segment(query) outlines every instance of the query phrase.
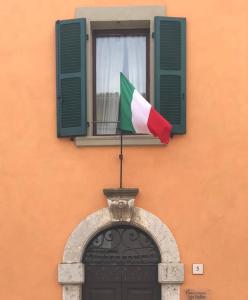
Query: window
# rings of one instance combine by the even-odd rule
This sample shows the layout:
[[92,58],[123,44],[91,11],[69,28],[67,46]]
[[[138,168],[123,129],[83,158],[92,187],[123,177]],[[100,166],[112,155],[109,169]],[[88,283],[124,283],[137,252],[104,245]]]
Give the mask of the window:
[[[76,19],[56,22],[57,64],[57,120],[59,137],[76,137],[76,145],[113,145],[119,143],[117,134],[118,110],[118,90],[112,81],[119,80],[119,76],[109,76],[120,71],[129,72],[128,76],[140,92],[144,94],[156,108],[163,115],[173,124],[173,133],[178,134],[185,133],[185,18],[155,17],[162,14],[161,7],[145,7],[107,8],[85,8],[77,10],[77,17],[85,17]],[[136,135],[125,138],[126,144],[161,144],[158,140],[149,136],[140,136]],[[140,47],[139,55],[137,55],[137,43]],[[108,58],[111,51],[111,60]],[[131,63],[123,63],[127,61]]]
[[149,48],[149,29],[121,29],[117,30],[97,30],[93,31],[93,123],[93,135],[112,135],[119,134],[118,127],[119,99],[120,72],[124,73],[145,98],[149,99],[149,83],[149,56],[148,52]]

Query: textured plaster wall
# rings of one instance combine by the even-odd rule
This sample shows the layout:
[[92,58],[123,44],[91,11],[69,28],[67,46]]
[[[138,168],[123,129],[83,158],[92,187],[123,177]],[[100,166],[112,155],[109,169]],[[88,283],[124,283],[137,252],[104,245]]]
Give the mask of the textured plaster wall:
[[[137,205],[153,213],[169,226],[177,241],[182,261],[185,265],[185,282],[181,289],[193,288],[210,289],[213,299],[224,300],[247,299],[248,232],[247,228],[248,210],[247,139],[248,121],[248,2],[244,0],[212,0],[206,1],[186,0],[147,1],[64,0],[22,1],[12,0],[1,2],[0,17],[0,86],[1,115],[0,120],[0,257],[0,299],[23,300],[61,300],[61,288],[57,282],[57,263],[61,261],[65,242],[75,226],[90,213],[105,206],[102,189],[108,187],[118,187],[118,148],[78,148],[69,140],[56,139],[55,116],[55,71],[54,20],[73,18],[75,7],[86,6],[165,5],[168,16],[185,16],[187,20],[187,135],[174,138],[168,147],[137,147],[125,149],[124,174],[125,187],[139,187],[140,193],[137,199]],[[205,263],[205,276],[191,276],[191,266],[193,262]]]

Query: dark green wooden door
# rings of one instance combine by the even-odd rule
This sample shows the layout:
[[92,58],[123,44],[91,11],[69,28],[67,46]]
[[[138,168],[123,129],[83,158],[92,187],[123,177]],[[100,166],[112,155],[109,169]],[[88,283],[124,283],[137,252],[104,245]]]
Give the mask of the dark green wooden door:
[[127,265],[121,266],[86,265],[86,279],[83,288],[83,300],[160,300],[160,286],[158,283],[157,275],[158,271],[156,266]]
[[153,240],[143,231],[134,227],[127,225],[119,225],[105,230],[101,232],[91,240],[86,249],[83,260],[85,267],[85,282],[83,286],[83,300],[159,300],[161,297],[161,288],[158,282],[158,264],[160,261],[160,255],[157,247]]

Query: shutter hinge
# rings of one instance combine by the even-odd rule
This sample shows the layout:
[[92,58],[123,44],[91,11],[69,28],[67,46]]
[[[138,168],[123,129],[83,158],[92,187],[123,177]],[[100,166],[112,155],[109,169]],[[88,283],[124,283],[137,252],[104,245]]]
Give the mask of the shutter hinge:
[[90,122],[87,121],[86,125],[87,123],[87,127],[90,127]]
[[89,36],[90,35],[86,34],[86,40],[89,40]]
[[152,32],[152,38],[155,38],[155,32]]

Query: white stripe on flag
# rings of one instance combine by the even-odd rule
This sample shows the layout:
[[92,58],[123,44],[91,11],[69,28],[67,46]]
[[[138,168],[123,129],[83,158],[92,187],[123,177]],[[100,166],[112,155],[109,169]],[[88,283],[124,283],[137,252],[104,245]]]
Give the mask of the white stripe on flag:
[[143,96],[137,92],[136,88],[133,93],[132,101],[131,101],[132,121],[133,126],[137,134],[138,133],[144,133],[151,134],[150,130],[148,128],[148,120],[151,108],[151,106],[149,102],[147,102]]

